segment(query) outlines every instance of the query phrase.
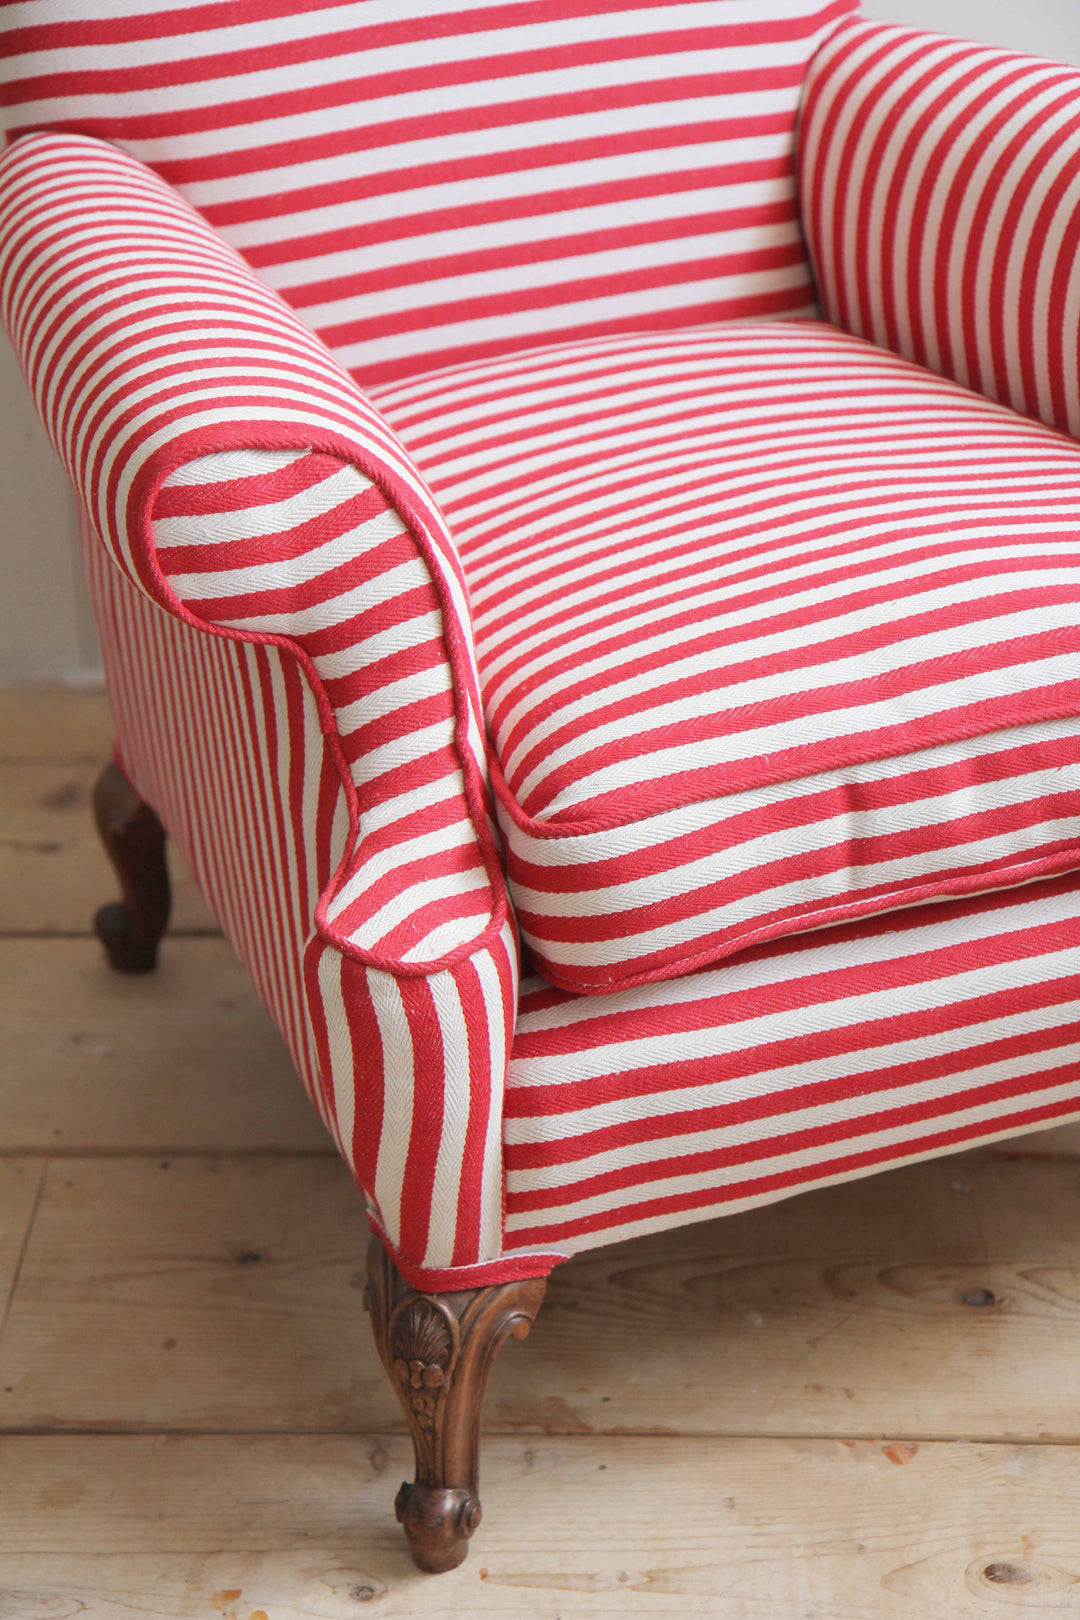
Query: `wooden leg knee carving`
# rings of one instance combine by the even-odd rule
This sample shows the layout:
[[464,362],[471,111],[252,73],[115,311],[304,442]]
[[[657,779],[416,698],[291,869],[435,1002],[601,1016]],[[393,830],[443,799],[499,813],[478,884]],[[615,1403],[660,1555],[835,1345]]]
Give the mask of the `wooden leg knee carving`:
[[479,1523],[478,1468],[483,1406],[488,1380],[498,1350],[506,1337],[524,1338],[539,1310],[547,1280],[539,1278],[459,1292],[424,1294],[413,1289],[399,1273],[379,1239],[373,1238],[369,1251],[367,1301],[379,1354],[403,1404],[412,1435],[416,1460],[416,1481],[401,1485],[395,1506],[419,1568],[432,1573],[449,1570],[465,1560],[469,1539]]
[[153,810],[139,796],[117,764],[111,763],[102,770],[93,791],[93,809],[98,832],[121,884],[122,900],[102,906],[94,916],[94,927],[113,968],[128,973],[148,972],[156,966],[158,946],[170,913],[170,892],[165,853],[165,831]]

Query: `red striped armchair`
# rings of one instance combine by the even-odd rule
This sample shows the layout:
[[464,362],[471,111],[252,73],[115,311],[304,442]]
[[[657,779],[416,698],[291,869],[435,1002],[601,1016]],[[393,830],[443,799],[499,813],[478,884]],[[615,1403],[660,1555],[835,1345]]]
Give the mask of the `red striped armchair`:
[[1080,72],[859,18],[853,0],[114,0],[105,8],[37,0],[0,17],[7,147],[0,164],[0,305],[42,418],[76,487],[117,738],[95,805],[124,893],[96,922],[114,968],[151,969],[168,915],[165,834],[177,843],[282,1033],[315,1105],[355,1176],[373,1227],[369,1296],[377,1342],[414,1434],[418,1473],[396,1506],[422,1568],[459,1563],[480,1517],[477,1464],[483,1391],[498,1343],[529,1328],[551,1267],[582,1250],[1080,1115],[1080,377]]

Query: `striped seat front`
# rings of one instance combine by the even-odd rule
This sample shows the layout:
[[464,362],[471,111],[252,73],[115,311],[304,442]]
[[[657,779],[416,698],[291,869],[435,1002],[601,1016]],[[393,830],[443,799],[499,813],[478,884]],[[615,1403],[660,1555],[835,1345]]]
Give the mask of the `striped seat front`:
[[589,341],[443,371],[377,390],[377,400],[428,478],[452,527],[469,584],[512,892],[528,947],[551,982],[597,993],[684,973],[767,939],[931,900],[1027,882],[1080,865],[1080,445],[1062,435],[820,321],[788,321]]

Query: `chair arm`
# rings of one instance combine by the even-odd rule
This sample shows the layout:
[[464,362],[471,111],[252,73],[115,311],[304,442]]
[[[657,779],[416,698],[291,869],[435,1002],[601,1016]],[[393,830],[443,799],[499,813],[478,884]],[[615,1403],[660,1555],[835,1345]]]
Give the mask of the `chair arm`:
[[835,323],[1067,433],[1080,436],[1080,393],[1077,362],[1080,325],[1080,71],[996,48],[949,39],[904,27],[859,22],[841,28],[813,59],[806,82],[798,138],[798,179],[802,215],[826,316]]
[[0,307],[48,431],[113,562],[143,594],[203,634],[276,646],[304,667],[350,808],[345,856],[316,909],[303,978],[324,1079],[338,1100],[342,1139],[380,1228],[410,1275],[468,1280],[471,1268],[499,1258],[502,1238],[501,1102],[516,1005],[517,948],[491,822],[481,707],[465,585],[457,555],[431,494],[395,435],[320,341],[179,196],[136,160],[92,138],[41,134],[19,138],[0,159]]
[[[485,749],[467,596],[454,546],[422,478],[393,433],[318,339],[172,189],[133,159],[92,138],[40,135],[19,140],[0,161],[0,276],[3,317],[20,355],[44,422],[112,558],[136,585],[169,611],[242,639],[280,639],[302,649],[332,719],[354,789],[383,807],[373,839],[385,872],[388,841],[416,842],[415,816],[394,816],[387,786],[405,788],[400,764],[422,752],[428,801],[450,797],[458,826],[453,860],[439,853],[437,869],[476,867],[471,848],[483,850],[496,933],[506,912],[502,872],[487,830]],[[342,882],[323,909],[326,935],[348,952],[387,969],[442,966],[477,934],[476,926],[442,928],[443,950],[428,937],[439,922],[430,904],[404,918],[399,881],[396,927],[383,931],[363,907],[359,842],[348,860],[353,905],[344,904]],[[431,878],[412,846],[407,868],[421,884]],[[429,814],[423,831],[436,843]]]

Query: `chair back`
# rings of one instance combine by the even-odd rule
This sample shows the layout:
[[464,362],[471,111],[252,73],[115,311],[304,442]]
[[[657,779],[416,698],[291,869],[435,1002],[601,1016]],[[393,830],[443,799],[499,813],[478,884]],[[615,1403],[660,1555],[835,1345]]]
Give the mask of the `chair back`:
[[33,0],[0,16],[0,98],[8,136],[44,128],[89,134],[122,146],[170,180],[300,313],[363,384],[533,345],[630,330],[813,313],[814,297],[795,206],[793,134],[806,65],[821,43],[858,8],[858,0],[310,0],[199,0],[150,9],[144,0],[115,0],[106,8]]

